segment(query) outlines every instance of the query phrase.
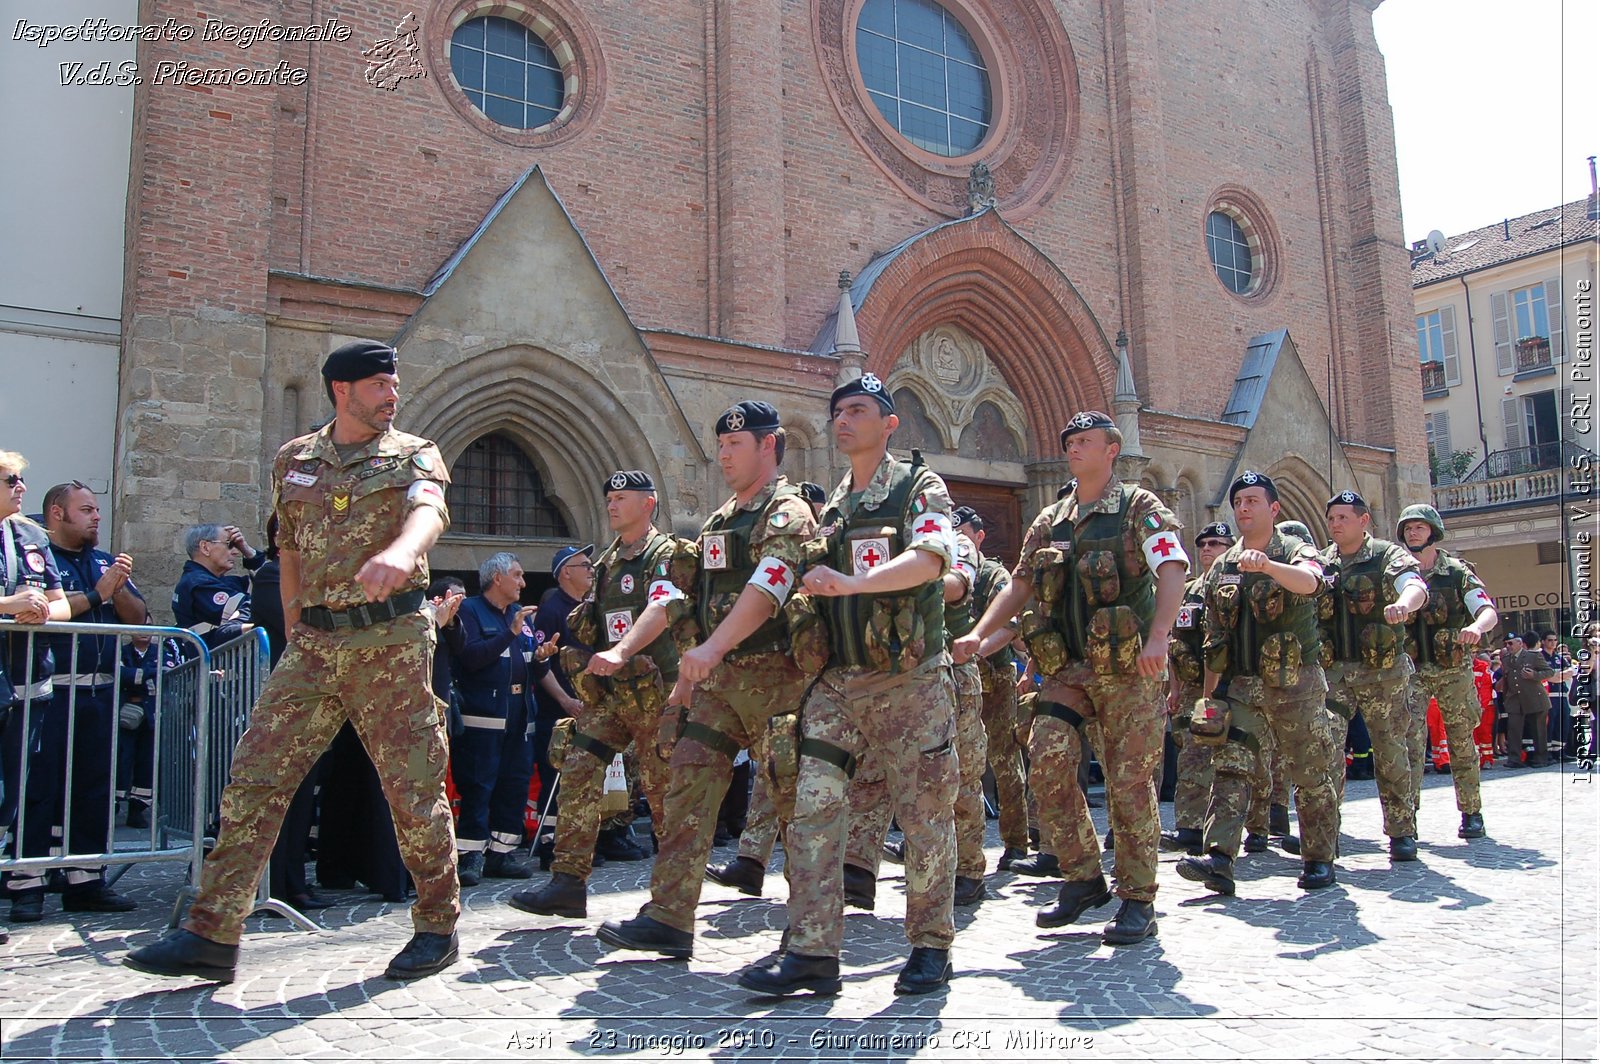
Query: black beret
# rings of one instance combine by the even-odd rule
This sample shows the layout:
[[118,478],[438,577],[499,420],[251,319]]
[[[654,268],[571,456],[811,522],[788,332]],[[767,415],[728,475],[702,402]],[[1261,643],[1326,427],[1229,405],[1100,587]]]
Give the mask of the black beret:
[[1065,449],[1068,439],[1075,434],[1094,429],[1116,429],[1115,422],[1104,412],[1091,410],[1080,412],[1074,415],[1065,428],[1061,430],[1060,437],[1062,448]]
[[1363,497],[1357,492],[1352,490],[1344,490],[1331,497],[1325,505],[1325,511],[1336,505],[1347,505],[1365,508],[1367,504]]
[[838,404],[844,399],[856,396],[867,396],[878,401],[886,414],[895,412],[893,400],[883,382],[873,373],[864,373],[863,375],[836,388],[830,398],[830,414],[837,409]]
[[981,515],[973,508],[969,506],[961,506],[955,508],[952,513],[952,522],[954,526],[972,525],[977,531],[982,531],[985,527]]
[[1230,487],[1228,496],[1231,505],[1234,498],[1241,489],[1253,487],[1260,487],[1264,489],[1269,501],[1276,502],[1279,498],[1275,484],[1269,476],[1251,470],[1247,470],[1239,475]]
[[602,486],[602,493],[625,490],[651,492],[657,491],[651,475],[641,470],[618,470],[605,480]]
[[1235,540],[1233,529],[1225,522],[1213,522],[1202,527],[1196,537],[1197,542],[1210,538],[1224,539],[1231,543]]
[[827,494],[821,485],[813,482],[803,482],[800,486],[800,492],[806,503],[814,505],[822,505],[826,503]]
[[332,352],[324,362],[321,373],[326,381],[354,382],[381,374],[393,374],[397,372],[397,358],[395,349],[385,344],[370,340],[357,340],[343,345]]
[[729,433],[744,431],[758,432],[778,429],[780,422],[778,412],[772,405],[762,402],[745,400],[732,406],[721,415],[716,423],[715,431],[718,436]]

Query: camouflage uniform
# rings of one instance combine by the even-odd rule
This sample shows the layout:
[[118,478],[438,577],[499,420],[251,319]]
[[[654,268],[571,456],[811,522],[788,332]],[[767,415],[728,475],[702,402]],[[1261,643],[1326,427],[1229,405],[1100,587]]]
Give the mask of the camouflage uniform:
[[1024,617],[1022,630],[1036,668],[1044,677],[1029,740],[1030,782],[1038,801],[1042,850],[1054,850],[1067,883],[1092,880],[1101,874],[1100,846],[1077,775],[1081,755],[1077,732],[1088,722],[1099,721],[1102,745],[1096,747],[1107,779],[1108,814],[1116,840],[1116,895],[1128,901],[1149,902],[1155,898],[1159,817],[1153,776],[1162,756],[1165,727],[1164,679],[1139,675],[1135,663],[1153,622],[1155,573],[1150,559],[1185,561],[1177,520],[1152,492],[1113,481],[1102,499],[1081,507],[1074,493],[1046,508],[1028,529],[1013,577],[1031,579],[1039,606]]
[[[906,935],[912,946],[947,950],[953,941],[954,805],[958,784],[954,710],[948,656],[944,648],[941,580],[936,579],[908,591],[891,594],[818,597],[817,603],[827,627],[833,655],[803,707],[803,739],[794,818],[786,834],[790,863],[790,951],[805,956],[838,957],[842,940],[842,869],[845,849],[847,785],[856,757],[869,746],[882,760],[906,843]],[[826,507],[815,559],[845,573],[864,572],[906,549],[924,550],[939,558],[942,576],[952,561],[951,503],[943,480],[923,466],[902,462],[886,454],[863,493],[852,493],[849,474],[834,491]]]
[[772,783],[770,773],[763,767],[758,767],[755,776],[745,829],[739,837],[738,856],[753,860],[764,869],[769,865],[772,853],[779,831],[779,823],[776,805],[771,794]]
[[[982,697],[981,718],[986,734],[988,765],[993,772],[999,809],[999,834],[1004,847],[1026,852],[1029,843],[1026,786],[1021,748],[1017,740],[1018,678],[1012,649],[1008,644],[985,659],[978,660]],[[1011,576],[999,561],[981,555],[972,608],[972,616],[981,618],[991,601],[1005,590]]]
[[1372,738],[1374,763],[1386,834],[1392,838],[1416,836],[1415,797],[1418,789],[1412,778],[1411,746],[1416,724],[1406,693],[1412,666],[1404,648],[1406,626],[1384,622],[1383,609],[1397,601],[1406,576],[1421,579],[1416,559],[1400,545],[1366,535],[1356,553],[1343,557],[1332,543],[1320,554],[1329,593],[1318,598],[1318,611],[1323,631],[1322,657],[1328,670],[1329,703],[1340,702],[1351,714],[1362,712]]
[[[560,811],[551,873],[588,880],[601,821],[600,807],[605,769],[631,742],[635,750],[640,788],[647,797],[658,837],[664,833],[665,792],[671,750],[658,745],[666,696],[677,677],[679,652],[671,632],[664,633],[612,677],[600,678],[584,672],[590,655],[572,646],[563,651],[562,664],[585,708],[576,721],[570,747],[561,767]],[[650,601],[681,596],[694,562],[693,545],[651,528],[632,546],[615,539],[597,559],[594,593],[574,609],[568,624],[576,641],[584,646],[603,647],[621,641]]]
[[[1428,602],[1407,624],[1407,651],[1418,669],[1410,680],[1421,712],[1425,715],[1430,696],[1437,699],[1444,722],[1450,753],[1451,773],[1459,812],[1469,814],[1481,812],[1479,756],[1472,732],[1483,715],[1473,678],[1470,649],[1459,642],[1459,631],[1473,623],[1477,613],[1492,604],[1482,581],[1466,562],[1437,548],[1434,565],[1423,574],[1429,588]],[[1420,766],[1413,782],[1420,792]]]
[[[1236,858],[1254,790],[1259,787],[1262,738],[1268,731],[1287,764],[1300,814],[1304,861],[1332,862],[1337,845],[1339,813],[1334,784],[1329,772],[1335,740],[1323,705],[1328,683],[1318,659],[1317,596],[1294,595],[1266,573],[1244,573],[1237,562],[1246,548],[1241,540],[1219,557],[1202,580],[1205,603],[1205,649],[1207,668],[1222,677],[1232,712],[1227,740],[1214,749],[1215,778],[1205,826],[1204,850]],[[1275,531],[1263,551],[1270,561],[1286,564],[1317,563],[1316,550],[1296,537]]]
[[[199,892],[183,927],[211,941],[235,945],[288,806],[302,779],[347,718],[351,721],[375,764],[389,802],[402,858],[418,889],[411,919],[417,932],[450,934],[460,913],[454,836],[444,785],[447,755],[442,707],[429,686],[435,637],[430,617],[417,610],[363,627],[325,631],[305,623],[306,611],[318,606],[341,612],[367,602],[356,575],[366,560],[397,539],[408,515],[419,506],[433,506],[449,525],[443,490],[449,479],[437,448],[425,439],[389,430],[344,459],[333,446],[331,426],[289,442],[278,453],[272,476],[280,543],[300,556],[302,622],[294,629],[286,653],[270,677],[235,752],[221,806],[222,830],[203,868]],[[406,587],[392,594],[389,603],[426,589],[430,570],[422,558]]]
[[1186,584],[1182,606],[1169,637],[1169,667],[1179,680],[1179,698],[1177,710],[1170,719],[1170,731],[1178,750],[1176,783],[1174,789],[1174,821],[1177,828],[1198,831],[1204,823],[1214,776],[1213,755],[1215,747],[1195,742],[1189,731],[1192,709],[1201,696],[1204,670],[1204,598],[1201,590],[1202,578],[1197,577]]

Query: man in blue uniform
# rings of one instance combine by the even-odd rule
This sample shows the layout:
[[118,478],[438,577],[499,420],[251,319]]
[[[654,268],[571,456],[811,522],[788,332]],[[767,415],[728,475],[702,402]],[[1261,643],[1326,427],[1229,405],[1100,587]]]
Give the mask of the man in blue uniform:
[[[62,826],[70,819],[70,831],[64,841],[69,853],[98,853],[109,849],[111,827],[108,816],[113,780],[111,753],[114,702],[121,662],[115,636],[50,636],[56,667],[53,696],[41,726],[39,750],[27,790],[23,845],[25,855],[43,854],[62,843]],[[44,497],[43,511],[54,557],[74,620],[88,623],[143,624],[149,616],[144,599],[130,579],[133,561],[126,553],[113,556],[97,549],[100,514],[94,492],[80,481],[53,486]],[[118,912],[134,910],[136,904],[107,886],[102,867],[67,869],[63,908],[70,912]],[[13,921],[32,922],[43,918],[43,876],[18,877],[10,882]],[[73,716],[72,793],[65,792],[69,719]]]
[[523,628],[538,607],[518,604],[525,582],[523,569],[515,555],[502,551],[484,560],[479,571],[481,594],[464,599],[457,615],[458,623],[443,630],[452,655],[453,680],[461,700],[462,732],[451,745],[452,777],[461,796],[457,832],[458,873],[463,886],[476,885],[483,877],[527,879],[533,870],[514,855],[522,840],[524,815],[532,767],[528,731],[532,695],[528,677],[533,645]]
[[245,570],[253,571],[266,562],[266,556],[250,547],[238,527],[202,523],[185,530],[184,545],[188,559],[173,592],[171,604],[177,625],[193,630],[213,650],[253,627],[251,592],[247,576],[233,575],[242,555]]

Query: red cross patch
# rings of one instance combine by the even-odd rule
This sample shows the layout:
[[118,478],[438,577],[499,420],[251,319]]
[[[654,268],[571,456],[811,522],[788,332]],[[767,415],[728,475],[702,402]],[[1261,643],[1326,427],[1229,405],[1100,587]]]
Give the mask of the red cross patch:
[[889,560],[890,554],[888,540],[880,537],[857,540],[853,546],[854,575],[862,575]]
[[719,533],[708,533],[703,537],[702,548],[702,556],[705,569],[715,571],[726,570],[728,566],[726,535]]
[[633,592],[635,584],[634,578],[632,574],[623,574],[620,580],[620,592],[625,595]]
[[610,642],[615,643],[620,641],[631,629],[633,621],[631,611],[625,610],[606,612],[605,619],[606,631]]

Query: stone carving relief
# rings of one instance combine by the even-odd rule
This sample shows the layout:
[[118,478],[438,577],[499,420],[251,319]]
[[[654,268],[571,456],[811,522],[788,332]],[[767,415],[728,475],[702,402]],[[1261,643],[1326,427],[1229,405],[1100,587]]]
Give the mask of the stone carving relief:
[[941,325],[922,333],[898,361],[886,381],[899,406],[902,393],[909,393],[916,399],[909,412],[917,426],[920,446],[987,460],[1022,461],[1027,422],[1023,408],[979,341],[954,325]]

